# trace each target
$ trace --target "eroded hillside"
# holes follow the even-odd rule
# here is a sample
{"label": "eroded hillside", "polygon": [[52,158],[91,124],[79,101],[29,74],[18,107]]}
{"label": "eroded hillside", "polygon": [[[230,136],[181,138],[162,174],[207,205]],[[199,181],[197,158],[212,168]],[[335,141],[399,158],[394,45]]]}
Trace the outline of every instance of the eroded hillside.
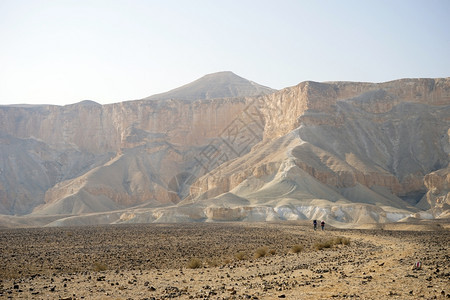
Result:
{"label": "eroded hillside", "polygon": [[[216,74],[157,97],[102,106],[90,101],[67,106],[0,107],[1,139],[0,214],[31,214],[34,224],[41,215],[44,226],[52,215],[53,225],[137,222],[240,221],[323,219],[338,226],[346,226],[371,222],[387,222],[419,218],[448,217],[449,206],[448,187],[450,178],[448,172],[450,112],[450,79],[407,79],[378,84],[345,82],[318,83],[307,82],[276,92],[226,72]],[[207,98],[218,93],[239,97],[225,98]],[[188,95],[187,99],[174,99],[181,92]],[[26,216],[14,221],[23,225]],[[216,85],[210,81],[219,78]],[[5,222],[13,222],[10,216]],[[205,98],[194,100],[188,97]]]}

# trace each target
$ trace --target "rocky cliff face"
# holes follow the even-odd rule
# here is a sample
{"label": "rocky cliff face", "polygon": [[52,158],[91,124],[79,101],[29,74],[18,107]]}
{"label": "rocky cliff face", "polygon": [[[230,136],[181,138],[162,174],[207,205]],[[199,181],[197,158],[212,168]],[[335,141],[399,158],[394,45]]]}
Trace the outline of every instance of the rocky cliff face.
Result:
{"label": "rocky cliff face", "polygon": [[[327,122],[331,125],[341,125],[343,120],[339,118],[337,103],[345,101],[369,113],[377,114],[386,113],[402,102],[415,103],[437,106],[446,106],[450,103],[449,78],[441,79],[404,79],[380,84],[368,83],[342,82],[321,83],[313,82],[304,82],[292,88],[287,88],[275,93],[263,97],[260,101],[266,104],[263,109],[267,124],[264,132],[265,138],[275,138],[284,135],[300,126],[302,121],[317,122]],[[316,118],[303,114],[306,112],[328,114],[328,118],[321,118],[318,114]]]}
{"label": "rocky cliff face", "polygon": [[[355,217],[348,212],[349,204],[341,205],[334,204],[341,201],[369,205],[368,214],[380,214],[379,207],[384,207],[383,215],[392,214],[387,220],[398,220],[419,208],[432,210],[428,212],[436,217],[442,215],[446,210],[447,185],[443,184],[448,178],[450,94],[450,79],[408,79],[379,84],[361,83],[318,83],[308,82],[259,98],[260,108],[265,120],[264,140],[248,154],[215,170],[194,183],[191,192],[191,198],[200,201],[217,197],[224,193],[232,193],[249,202],[249,206],[283,206],[288,204],[291,216],[297,219],[305,208],[314,210],[324,205],[341,212],[337,215],[326,209],[317,215],[308,213],[308,217],[325,218],[332,223],[354,221]],[[370,217],[361,220],[378,222],[382,219]],[[408,211],[389,211],[387,206]],[[311,204],[311,201],[322,201],[322,205]],[[314,180],[305,184],[304,176]],[[320,192],[331,188],[325,196]],[[277,177],[290,178],[281,181]],[[310,187],[318,184],[317,190]],[[266,198],[268,202],[260,200]]]}
{"label": "rocky cliff face", "polygon": [[439,217],[446,218],[450,217],[450,168],[447,166],[446,168],[435,171],[430,173],[425,176],[424,181],[427,191],[426,195],[422,199],[418,206],[419,207],[425,210],[430,209],[434,215]]}
{"label": "rocky cliff face", "polygon": [[62,225],[91,223],[209,221],[239,220],[244,221],[318,218],[339,226],[350,223],[397,221],[412,215],[420,218],[443,217],[448,215],[450,79],[407,79],[378,84],[370,83],[335,82],[325,83],[307,82],[276,92],[226,72],[212,75],[173,91],[142,100],[103,105],[88,101],[66,106],[0,107],[0,214],[31,214],[34,224],[41,215],[44,225],[50,215],[61,215],[61,219],[51,224]]}
{"label": "rocky cliff face", "polygon": [[[343,187],[359,182],[365,185],[372,183],[390,182],[391,189],[399,193],[407,193],[411,188],[400,186],[399,181],[405,181],[405,184],[424,186],[422,179],[417,182],[412,178],[416,172],[427,173],[445,166],[448,162],[448,135],[450,92],[450,79],[403,80],[381,84],[351,83],[316,83],[306,82],[292,88],[285,89],[277,93],[259,98],[258,103],[263,103],[259,108],[265,119],[264,142],[275,140],[295,130],[304,144],[300,147],[293,149],[293,153],[305,156],[299,163],[305,170],[319,178],[326,175],[320,175],[308,161],[314,161],[328,165],[325,169],[330,170],[329,163],[323,161],[319,158],[313,158],[320,152],[326,151],[330,157],[341,164],[343,174],[347,171],[356,168],[361,169],[362,173],[333,179],[321,179],[325,183]],[[365,178],[370,172],[376,176],[372,179]],[[307,151],[300,150],[309,147]]]}
{"label": "rocky cliff face", "polygon": [[[103,106],[91,101],[87,101],[65,106],[0,106],[1,143],[0,180],[0,214],[26,214],[32,212],[50,214],[75,214],[100,211],[106,211],[143,204],[156,205],[179,202],[182,193],[186,193],[186,187],[178,185],[176,176],[188,171],[196,176],[204,174],[222,162],[249,151],[251,146],[262,138],[262,125],[253,126],[251,120],[245,122],[251,130],[240,137],[252,141],[238,152],[211,159],[205,151],[214,149],[214,140],[228,141],[234,138],[229,134],[234,130],[232,121],[239,117],[248,106],[251,100],[242,97],[189,100],[176,99],[164,100],[142,100],[125,102]],[[229,81],[237,78],[226,72],[226,78],[216,75],[223,83],[230,85]],[[245,82],[239,77],[239,85],[234,90],[245,89]],[[201,89],[201,81],[196,81],[196,88]],[[256,84],[248,82],[248,87],[255,88]]]}
{"label": "rocky cliff face", "polygon": [[[174,176],[192,167],[204,148],[226,130],[232,120],[241,114],[248,102],[245,98],[202,100],[194,102],[185,102],[180,100],[136,101],[102,106],[90,103],[82,103],[65,107],[50,106],[26,109],[0,109],[0,118],[6,125],[2,130],[4,134],[2,146],[3,164],[2,173],[4,177],[2,192],[2,203],[10,203],[10,199],[14,199],[21,206],[10,207],[1,212],[22,214],[28,212],[45,199],[46,204],[57,202],[68,197],[70,203],[83,200],[94,203],[100,201],[99,197],[103,198],[104,210],[115,209],[152,201],[159,203],[169,203],[168,184]],[[66,202],[64,213],[78,213],[91,211],[90,205],[85,205],[80,209],[73,209]],[[261,139],[262,131],[257,125],[252,132],[253,144]],[[214,167],[205,165],[204,169],[195,170],[195,177]],[[108,177],[107,172],[121,174],[113,181]],[[62,212],[60,206],[51,213]],[[227,160],[234,157],[229,155],[221,160]],[[39,193],[32,187],[39,185]],[[30,173],[36,173],[33,178]],[[15,192],[14,189],[24,190]]]}

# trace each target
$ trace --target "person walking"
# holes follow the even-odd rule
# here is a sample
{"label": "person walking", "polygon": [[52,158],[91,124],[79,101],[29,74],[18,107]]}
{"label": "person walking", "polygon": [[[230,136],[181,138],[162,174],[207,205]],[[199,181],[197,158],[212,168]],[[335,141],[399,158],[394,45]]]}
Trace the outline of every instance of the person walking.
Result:
{"label": "person walking", "polygon": [[317,226],[317,220],[313,220],[314,231],[315,230],[316,232]]}
{"label": "person walking", "polygon": [[324,230],[325,222],[323,219],[321,222],[321,226],[322,232]]}

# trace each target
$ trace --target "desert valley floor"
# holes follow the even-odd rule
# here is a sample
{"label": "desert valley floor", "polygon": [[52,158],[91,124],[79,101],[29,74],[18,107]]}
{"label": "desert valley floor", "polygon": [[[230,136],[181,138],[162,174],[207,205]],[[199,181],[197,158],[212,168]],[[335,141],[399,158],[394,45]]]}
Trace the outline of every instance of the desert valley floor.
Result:
{"label": "desert valley floor", "polygon": [[[450,299],[450,222],[433,222],[426,226],[401,224],[366,230],[326,228],[322,231],[314,231],[309,221],[270,223],[212,223],[156,224],[17,229],[0,229],[0,299],[258,299]],[[422,269],[414,270],[412,266],[420,260]]]}

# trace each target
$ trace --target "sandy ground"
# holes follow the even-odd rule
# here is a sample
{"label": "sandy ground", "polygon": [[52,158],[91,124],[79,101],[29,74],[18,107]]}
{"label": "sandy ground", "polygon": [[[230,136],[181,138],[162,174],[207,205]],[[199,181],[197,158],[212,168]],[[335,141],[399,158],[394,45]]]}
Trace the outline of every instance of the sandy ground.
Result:
{"label": "sandy ground", "polygon": [[[450,232],[445,226],[433,231],[343,230],[326,227],[325,231],[314,231],[308,222],[286,222],[282,223],[158,224],[57,228],[9,229],[0,230],[0,299],[7,299],[262,299],[450,299]],[[318,244],[337,238],[344,237],[349,239],[350,245],[336,244],[321,250],[315,249]],[[201,262],[201,266],[194,269],[187,267],[193,258]],[[255,253],[264,246],[267,253],[264,257],[256,258]],[[299,253],[291,253],[294,245],[300,245],[305,248]],[[418,261],[422,262],[421,270],[413,270],[413,264]]]}

